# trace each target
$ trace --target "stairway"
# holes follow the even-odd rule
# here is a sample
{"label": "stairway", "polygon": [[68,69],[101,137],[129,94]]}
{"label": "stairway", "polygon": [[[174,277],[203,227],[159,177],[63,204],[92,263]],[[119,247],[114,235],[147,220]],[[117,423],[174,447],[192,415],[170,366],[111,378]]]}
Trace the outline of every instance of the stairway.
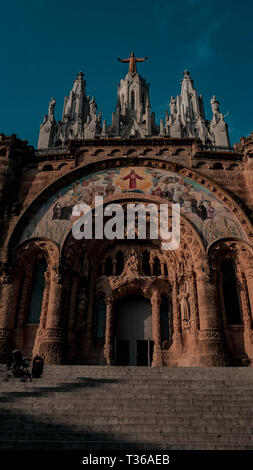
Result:
{"label": "stairway", "polygon": [[91,450],[195,450],[253,450],[253,421],[252,417],[253,405],[253,368],[157,368],[135,367],[79,366],[46,366],[42,378],[24,383],[17,378],[5,383],[2,379],[6,373],[3,365],[0,365],[0,449]]}

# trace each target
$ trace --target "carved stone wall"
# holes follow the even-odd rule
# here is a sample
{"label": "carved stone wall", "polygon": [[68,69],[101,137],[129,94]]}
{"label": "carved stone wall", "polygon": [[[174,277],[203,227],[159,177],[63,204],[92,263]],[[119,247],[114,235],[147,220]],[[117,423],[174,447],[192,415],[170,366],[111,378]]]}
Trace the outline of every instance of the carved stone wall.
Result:
{"label": "carved stone wall", "polygon": [[[203,151],[201,155],[208,166],[201,172],[196,163],[200,158],[200,148],[196,139],[169,139],[157,137],[157,139],[101,139],[98,143],[92,139],[81,142],[70,142],[67,148],[38,153],[35,160],[23,172],[17,197],[20,204],[19,212],[10,216],[7,231],[1,249],[0,345],[1,360],[5,360],[7,354],[13,346],[27,351],[30,357],[38,352],[45,355],[46,363],[62,363],[113,364],[114,306],[117,299],[132,293],[140,293],[152,303],[152,319],[154,343],[153,366],[219,366],[240,364],[251,365],[253,360],[252,312],[253,306],[253,263],[251,243],[253,233],[249,213],[244,207],[251,199],[251,143],[247,141],[233,154],[227,154],[226,168],[220,170],[212,169],[213,159],[224,162],[224,156],[216,152],[215,157]],[[155,171],[159,168],[177,172],[184,177],[192,179],[215,194],[235,216],[248,238],[248,242],[231,238],[218,240],[206,249],[199,233],[186,216],[181,218],[181,236],[180,247],[173,252],[161,250],[160,240],[83,241],[77,243],[69,233],[61,248],[48,239],[32,239],[18,245],[18,235],[29,219],[53,193],[85,171],[94,172],[104,168],[136,165],[140,163]],[[224,308],[222,287],[219,268],[222,259],[232,259],[235,265],[243,320],[243,325],[232,328],[227,324]],[[46,261],[45,285],[39,324],[27,328],[27,319],[35,262],[40,258]],[[106,301],[106,324],[104,340],[96,341],[95,334],[96,329],[95,298],[100,293],[104,293]],[[168,316],[170,336],[165,342],[161,340],[160,303],[162,295],[167,295],[170,305]],[[142,194],[125,193],[119,202],[124,207],[127,202],[142,202]],[[143,270],[143,255],[146,250],[149,255],[150,274]],[[121,250],[123,258],[123,270],[117,273],[117,254]],[[112,272],[106,273],[107,258],[111,258]],[[236,169],[227,167],[235,164],[240,168],[240,175],[236,179]],[[160,267],[160,272],[154,272],[157,261]],[[115,200],[115,196],[111,195],[108,202]],[[152,202],[159,202],[154,195]]]}

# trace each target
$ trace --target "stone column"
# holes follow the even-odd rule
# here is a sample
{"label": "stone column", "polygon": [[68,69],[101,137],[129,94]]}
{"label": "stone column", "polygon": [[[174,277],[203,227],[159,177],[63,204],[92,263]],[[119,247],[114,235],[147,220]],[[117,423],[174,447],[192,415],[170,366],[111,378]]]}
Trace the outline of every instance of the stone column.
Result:
{"label": "stone column", "polygon": [[225,351],[224,342],[222,337],[220,315],[217,297],[217,291],[216,274],[207,257],[205,257],[202,261],[201,265],[197,267],[197,286],[199,309],[200,322],[199,343],[199,353],[198,358],[199,366],[228,366],[228,359]]}
{"label": "stone column", "polygon": [[112,297],[108,295],[105,300],[106,304],[106,319],[105,338],[104,351],[104,355],[107,365],[111,365],[112,359],[112,327],[113,303],[113,299]]}
{"label": "stone column", "polygon": [[245,276],[242,275],[242,279],[243,289],[248,298],[249,305],[245,312],[243,312],[244,316],[244,322],[248,329],[252,330],[253,312],[253,267],[248,267],[244,272]]}
{"label": "stone column", "polygon": [[160,309],[161,299],[158,290],[155,290],[152,295],[151,301],[152,307],[152,325],[154,345],[153,357],[152,366],[158,366],[158,367],[163,365],[162,360],[162,354],[161,343],[162,345],[161,336],[161,332],[160,313]]}
{"label": "stone column", "polygon": [[190,314],[191,318],[192,330],[195,332],[200,329],[200,324],[198,310],[197,293],[197,289],[195,276],[193,272],[192,271],[188,273],[187,281],[188,279],[189,283],[189,292],[190,298],[189,296],[190,304]]}
{"label": "stone column", "polygon": [[240,293],[240,297],[242,309],[243,322],[244,328],[244,341],[245,351],[249,359],[249,365],[253,368],[253,338],[252,319],[253,297],[253,291],[252,293],[253,285],[253,271],[251,267],[243,272],[237,272],[238,278],[241,285]]}
{"label": "stone column", "polygon": [[150,262],[150,275],[153,276],[154,274],[154,263],[152,262]]}
{"label": "stone column", "polygon": [[34,343],[32,356],[34,357],[35,355],[39,353],[39,346],[41,339],[43,336],[46,326],[46,319],[48,307],[49,294],[50,288],[50,272],[48,268],[47,271],[44,273],[45,281],[43,296],[42,301],[40,319],[39,326],[37,330]]}
{"label": "stone column", "polygon": [[172,345],[170,349],[175,350],[176,352],[181,354],[182,350],[182,338],[181,319],[178,301],[177,302],[178,288],[178,282],[176,278],[172,280],[172,300],[173,322],[173,326],[174,328],[172,340]]}
{"label": "stone column", "polygon": [[[15,318],[17,307],[19,293],[20,287],[20,277],[19,272],[12,273],[12,275],[6,272],[3,272],[1,278],[1,284],[0,307],[0,362],[5,362],[10,352],[14,346],[14,339],[13,335],[15,323]],[[13,274],[15,278],[13,280]]]}
{"label": "stone column", "polygon": [[56,273],[51,271],[50,287],[48,305],[46,324],[46,328],[41,331],[40,354],[44,354],[46,364],[62,364],[64,360],[65,338],[65,333],[62,322],[62,311],[63,293],[64,287],[62,277],[59,272]]}
{"label": "stone column", "polygon": [[41,309],[41,313],[40,320],[39,329],[44,329],[46,326],[46,321],[48,306],[49,299],[50,285],[50,272],[47,268],[47,271],[44,273],[45,281],[43,296]]}
{"label": "stone column", "polygon": [[165,274],[165,267],[164,263],[161,263],[161,275],[164,276]]}
{"label": "stone column", "polygon": [[6,362],[6,361],[11,350],[13,345],[13,331],[11,330],[10,319],[13,309],[13,282],[10,276],[5,273],[4,272],[1,281],[1,286],[0,309],[0,362]]}

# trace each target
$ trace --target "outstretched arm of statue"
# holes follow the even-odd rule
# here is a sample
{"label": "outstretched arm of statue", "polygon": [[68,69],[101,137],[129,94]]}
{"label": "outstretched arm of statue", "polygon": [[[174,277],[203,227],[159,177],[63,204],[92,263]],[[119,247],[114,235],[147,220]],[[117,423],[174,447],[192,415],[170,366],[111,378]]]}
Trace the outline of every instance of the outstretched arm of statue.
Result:
{"label": "outstretched arm of statue", "polygon": [[148,59],[148,57],[143,57],[145,58],[136,58],[136,62],[142,62]]}
{"label": "outstretched arm of statue", "polygon": [[129,62],[129,59],[124,59],[118,58],[117,60],[121,61],[119,62],[124,62],[125,63]]}
{"label": "outstretched arm of statue", "polygon": [[130,178],[131,174],[129,172],[129,174],[123,177],[121,177],[122,180],[126,180]]}

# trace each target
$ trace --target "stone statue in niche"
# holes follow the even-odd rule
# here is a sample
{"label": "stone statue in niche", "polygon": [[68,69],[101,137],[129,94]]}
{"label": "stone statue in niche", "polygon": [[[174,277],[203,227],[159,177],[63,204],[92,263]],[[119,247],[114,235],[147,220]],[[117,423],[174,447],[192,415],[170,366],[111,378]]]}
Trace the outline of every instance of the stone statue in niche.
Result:
{"label": "stone statue in niche", "polygon": [[98,126],[100,125],[101,117],[102,116],[98,117],[96,113],[97,113],[97,105],[93,96],[91,100],[89,96],[87,97],[88,103],[88,107],[89,109],[86,123],[84,123],[84,138],[93,138],[95,135],[96,131],[98,131]]}
{"label": "stone statue in niche", "polygon": [[48,115],[51,116],[49,115],[54,115],[55,110],[56,100],[53,98],[51,98],[51,100],[49,104]]}
{"label": "stone statue in niche", "polygon": [[189,297],[189,293],[185,291],[181,293],[176,297],[180,306],[181,317],[183,321],[189,321],[190,319],[190,311],[188,297]]}
{"label": "stone statue in niche", "polygon": [[92,120],[95,120],[96,117],[97,107],[94,97],[93,96],[89,103],[90,109],[90,115]]}
{"label": "stone statue in niche", "polygon": [[215,94],[211,99],[210,102],[213,114],[220,114],[219,105],[218,99],[217,101]]}
{"label": "stone statue in niche", "polygon": [[84,328],[86,324],[86,313],[88,302],[88,300],[86,294],[86,289],[84,288],[82,288],[78,296],[78,306],[77,308],[78,312],[77,325],[77,329],[80,330]]}
{"label": "stone statue in niche", "polygon": [[129,267],[131,271],[138,271],[138,257],[136,252],[133,248],[133,250],[131,250],[131,254],[129,260]]}
{"label": "stone statue in niche", "polygon": [[123,272],[122,275],[130,274],[134,274],[138,272],[139,262],[137,254],[135,250],[133,248],[127,261]]}
{"label": "stone statue in niche", "polygon": [[170,110],[171,115],[175,115],[177,112],[176,101],[174,97],[172,96],[169,104]]}

